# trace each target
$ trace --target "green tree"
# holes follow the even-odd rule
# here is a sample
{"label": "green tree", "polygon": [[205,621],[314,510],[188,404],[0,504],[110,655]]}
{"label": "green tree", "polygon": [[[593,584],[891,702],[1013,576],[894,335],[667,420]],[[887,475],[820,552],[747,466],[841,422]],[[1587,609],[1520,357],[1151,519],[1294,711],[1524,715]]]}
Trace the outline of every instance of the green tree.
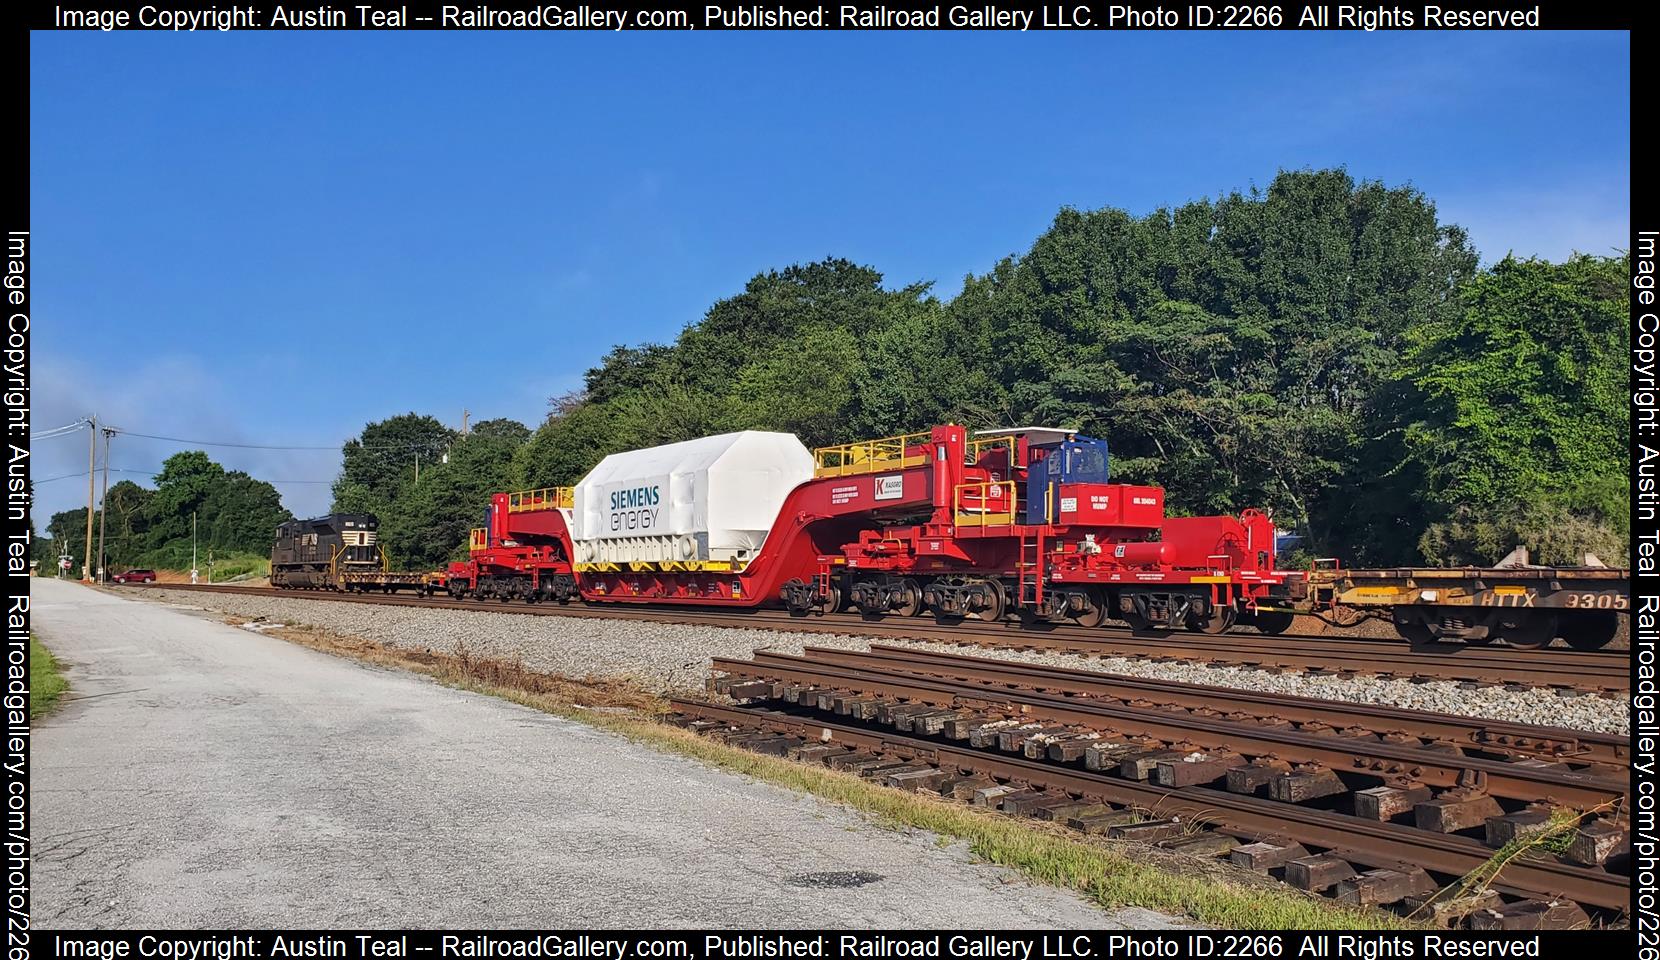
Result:
{"label": "green tree", "polygon": [[104,508],[109,513],[105,522],[105,549],[108,568],[117,570],[136,565],[140,556],[150,548],[148,506],[155,492],[129,480],[122,480],[109,488],[103,500]]}
{"label": "green tree", "polygon": [[70,575],[79,576],[84,559],[87,540],[85,535],[87,511],[85,506],[53,514],[48,523],[47,534],[55,550],[50,562],[55,565],[59,556],[68,555],[72,563]]}
{"label": "green tree", "polygon": [[515,475],[524,489],[573,485],[606,454],[628,449],[628,444],[619,438],[613,413],[605,403],[583,402],[564,407],[551,414],[515,455]]}
{"label": "green tree", "polygon": [[235,553],[265,553],[270,551],[276,527],[290,518],[289,512],[282,507],[279,493],[268,483],[257,480],[240,471],[229,471],[203,501],[201,523],[205,523],[206,542],[217,550]]}
{"label": "green tree", "polygon": [[[274,487],[241,471],[227,471],[201,451],[188,451],[169,456],[157,478],[154,492],[135,487],[110,489],[110,522],[122,516],[131,518],[119,520],[124,539],[131,528],[132,540],[124,540],[122,556],[124,565],[183,568],[189,565],[193,543],[198,546],[199,557],[211,548],[221,556],[269,553],[276,526],[290,517]],[[143,550],[133,557],[132,548],[141,543]]]}
{"label": "green tree", "polygon": [[203,507],[216,488],[225,482],[226,475],[222,466],[212,460],[203,451],[188,451],[175,454],[164,461],[162,471],[155,477],[156,489],[145,505],[146,552],[153,552],[173,543],[190,541],[192,534],[192,516],[197,514],[198,524],[212,520],[204,515]]}
{"label": "green tree", "polygon": [[[676,442],[737,429],[793,430],[809,443],[831,442],[876,419],[861,413],[866,390],[876,379],[865,359],[897,340],[883,332],[900,318],[922,323],[922,314],[940,314],[924,283],[896,291],[883,290],[881,274],[845,260],[832,259],[756,275],[739,295],[718,301],[672,344],[614,348],[587,376],[582,396],[555,398],[553,411],[518,455],[518,475],[530,486],[574,483],[605,455],[617,451]],[[895,404],[918,393],[904,390],[898,376],[886,381],[882,403]],[[884,358],[882,370],[895,370],[891,358]]]}
{"label": "green tree", "polygon": [[[1335,169],[1282,171],[1267,185],[1138,215],[1119,209],[1063,210],[1024,253],[1004,258],[942,302],[926,282],[889,290],[874,268],[832,258],[758,274],[667,343],[613,349],[512,455],[511,481],[520,488],[573,483],[608,453],[737,429],[791,430],[811,445],[904,432],[950,420],[991,427],[1044,422],[1108,439],[1118,480],[1164,485],[1172,514],[1213,513],[1267,506],[1281,528],[1304,533],[1308,551],[1361,563],[1492,561],[1495,545],[1521,536],[1552,558],[1584,549],[1607,554],[1629,539],[1622,457],[1626,441],[1623,295],[1628,265],[1582,257],[1560,265],[1507,261],[1483,272],[1469,238],[1416,189],[1361,180]],[[400,484],[354,468],[336,486],[337,504],[389,504]],[[437,517],[443,499],[436,478],[419,513]],[[445,531],[411,537],[437,544]]]}
{"label": "green tree", "polygon": [[829,444],[845,434],[858,398],[856,386],[866,373],[855,336],[845,328],[829,327],[810,331],[739,369],[723,407],[730,413],[724,425],[727,430],[767,430],[795,432],[808,446]]}
{"label": "green tree", "polygon": [[506,418],[479,422],[471,432],[452,444],[445,455],[429,469],[382,515],[381,540],[397,562],[418,568],[439,566],[465,549],[469,527],[477,525],[493,493],[506,491],[515,485],[515,457],[531,433],[524,425]]}
{"label": "green tree", "polygon": [[1191,203],[1136,219],[1122,210],[1062,211],[1027,253],[969,281],[946,309],[958,319],[965,367],[990,370],[992,386],[971,406],[1000,413],[1007,424],[1043,420],[1108,438],[1120,478],[1165,485],[1172,510],[1192,513],[1270,506],[1282,527],[1302,529],[1315,549],[1341,553],[1361,543],[1348,519],[1355,508],[1351,481],[1365,476],[1372,456],[1365,443],[1379,430],[1378,389],[1393,368],[1406,329],[1437,316],[1477,260],[1461,230],[1439,224],[1432,204],[1415,190],[1356,182],[1342,170],[1281,172],[1265,190]]}
{"label": "green tree", "polygon": [[[153,490],[122,479],[106,491],[101,508],[107,515],[94,518],[93,549],[97,552],[101,524],[106,568],[112,572],[132,567],[185,568],[191,556],[193,514],[197,521],[197,538],[202,549],[217,549],[221,555],[263,555],[269,552],[275,527],[289,517],[275,488],[240,471],[227,471],[201,451],[185,451],[167,458]],[[69,549],[78,572],[85,543],[86,509],[81,508],[54,514],[48,526],[53,551]]]}
{"label": "green tree", "polygon": [[742,294],[716,302],[700,321],[686,328],[670,353],[655,353],[657,367],[672,367],[692,389],[723,397],[731,387],[733,374],[758,356],[764,356],[811,333],[840,329],[860,340],[880,323],[884,305],[895,295],[881,289],[882,275],[873,269],[840,259],[830,259],[759,274],[748,282]]}
{"label": "green tree", "polygon": [[366,425],[360,436],[344,444],[342,470],[333,487],[335,512],[359,512],[384,513],[415,481],[417,469],[431,469],[459,435],[435,418],[411,412]]}
{"label": "green tree", "polygon": [[601,403],[621,397],[632,391],[644,388],[652,378],[671,366],[674,358],[674,348],[658,344],[647,344],[640,347],[615,346],[602,360],[600,365],[587,371],[583,399]]}
{"label": "green tree", "polygon": [[1397,379],[1412,388],[1402,412],[1410,417],[1401,435],[1404,457],[1422,480],[1422,494],[1438,515],[1419,544],[1426,556],[1441,562],[1492,562],[1518,544],[1531,546],[1544,562],[1577,562],[1584,551],[1598,552],[1610,563],[1629,553],[1629,479],[1625,468],[1631,428],[1625,409],[1630,322],[1627,304],[1631,263],[1626,259],[1579,255],[1562,264],[1507,258],[1462,288],[1457,311],[1414,328]]}

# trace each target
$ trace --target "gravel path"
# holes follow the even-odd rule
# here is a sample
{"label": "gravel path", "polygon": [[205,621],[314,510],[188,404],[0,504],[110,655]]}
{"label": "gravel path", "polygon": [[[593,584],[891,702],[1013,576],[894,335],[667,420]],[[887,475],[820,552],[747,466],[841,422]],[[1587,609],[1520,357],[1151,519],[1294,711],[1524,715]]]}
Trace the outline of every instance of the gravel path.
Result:
{"label": "gravel path", "polygon": [[[386,606],[290,598],[144,589],[119,592],[187,607],[208,608],[246,619],[260,618],[309,626],[405,648],[452,652],[462,643],[475,656],[521,660],[531,669],[574,677],[599,676],[628,679],[654,692],[700,690],[712,656],[746,657],[759,647],[796,654],[806,645],[862,650],[870,646],[870,638],[677,624]],[[1237,667],[1176,662],[1161,663],[1117,657],[1085,658],[1068,655],[975,647],[972,654],[1109,673],[1406,708],[1629,735],[1629,714],[1623,701],[1591,695],[1562,696],[1552,690],[1467,689],[1452,681],[1415,682],[1362,677],[1310,676]],[[956,646],[882,639],[887,644],[963,653]]]}

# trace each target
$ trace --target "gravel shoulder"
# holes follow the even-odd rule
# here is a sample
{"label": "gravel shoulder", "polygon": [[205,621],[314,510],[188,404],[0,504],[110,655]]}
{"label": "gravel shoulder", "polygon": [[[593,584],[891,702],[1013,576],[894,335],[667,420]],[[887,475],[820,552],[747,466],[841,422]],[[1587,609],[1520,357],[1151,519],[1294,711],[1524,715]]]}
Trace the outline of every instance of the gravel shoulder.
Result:
{"label": "gravel shoulder", "polygon": [[[42,927],[769,927],[1157,927],[1171,919],[1143,909],[1103,912],[1068,892],[1024,882],[1009,870],[972,860],[961,845],[940,846],[934,834],[883,829],[844,808],[633,744],[617,736],[489,696],[456,690],[406,672],[373,667],[160,605],[43,579],[34,583],[35,627],[67,666],[76,692],[33,733],[34,903]],[[812,875],[862,872],[877,878],[861,886],[825,886]]]}
{"label": "gravel shoulder", "polygon": [[[797,654],[805,645],[867,650],[870,638],[575,617],[534,616],[504,612],[366,605],[289,597],[115,588],[119,594],[186,608],[209,609],[237,617],[304,625],[408,649],[451,653],[462,647],[475,656],[521,661],[529,669],[576,678],[601,677],[628,681],[654,694],[701,690],[712,656],[746,657],[759,648]],[[1313,676],[1229,666],[1149,661],[1118,657],[1086,658],[1073,655],[974,647],[972,654],[1101,672],[1421,710],[1629,736],[1629,713],[1623,701],[1591,695],[1564,695],[1545,689],[1514,691],[1497,687],[1469,689],[1453,681],[1418,682],[1370,677]],[[881,643],[958,653],[956,646],[884,639]]]}

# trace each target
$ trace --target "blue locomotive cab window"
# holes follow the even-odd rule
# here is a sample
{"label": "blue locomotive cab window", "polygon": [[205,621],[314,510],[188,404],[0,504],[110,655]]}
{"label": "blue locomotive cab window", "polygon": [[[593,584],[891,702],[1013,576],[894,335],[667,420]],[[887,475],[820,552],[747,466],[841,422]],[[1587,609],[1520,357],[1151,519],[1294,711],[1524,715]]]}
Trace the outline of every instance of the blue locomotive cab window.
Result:
{"label": "blue locomotive cab window", "polygon": [[1065,452],[1065,482],[1074,483],[1108,483],[1108,462],[1106,444],[1100,441],[1069,443]]}

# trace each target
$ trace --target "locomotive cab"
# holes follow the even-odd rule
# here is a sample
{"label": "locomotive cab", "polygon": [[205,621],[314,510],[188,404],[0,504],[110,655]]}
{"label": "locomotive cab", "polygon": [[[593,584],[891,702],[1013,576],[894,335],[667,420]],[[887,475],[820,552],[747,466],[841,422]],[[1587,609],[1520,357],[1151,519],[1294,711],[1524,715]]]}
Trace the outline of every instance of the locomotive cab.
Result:
{"label": "locomotive cab", "polygon": [[1163,518],[1162,496],[1150,496],[1127,487],[1111,487],[1109,444],[1105,440],[1081,435],[1069,428],[1028,426],[976,432],[972,448],[978,452],[971,474],[979,467],[988,471],[992,480],[1010,476],[1016,483],[1009,491],[1016,504],[1012,521],[1029,526],[1051,526],[1122,527],[1134,530],[1155,528]]}

